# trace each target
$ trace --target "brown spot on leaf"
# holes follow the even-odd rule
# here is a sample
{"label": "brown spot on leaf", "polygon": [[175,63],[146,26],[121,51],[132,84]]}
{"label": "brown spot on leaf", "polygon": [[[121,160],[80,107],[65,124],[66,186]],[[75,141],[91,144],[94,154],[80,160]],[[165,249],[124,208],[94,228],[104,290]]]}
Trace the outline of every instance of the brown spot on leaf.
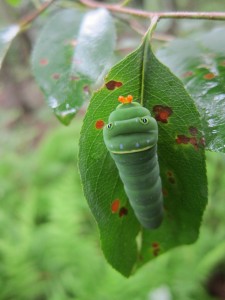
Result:
{"label": "brown spot on leaf", "polygon": [[164,123],[168,123],[168,119],[171,115],[173,111],[172,110],[170,107],[159,105],[157,105],[153,107],[153,111],[155,114],[155,118],[156,120],[161,122]]}
{"label": "brown spot on leaf", "polygon": [[196,151],[197,149],[198,151],[199,146],[198,141],[196,137],[190,137],[183,135],[178,135],[176,139],[176,143],[179,144],[189,144],[189,143],[193,145]]}
{"label": "brown spot on leaf", "polygon": [[153,242],[152,245],[152,251],[154,256],[158,256],[158,255],[160,251],[160,247],[159,243],[155,242]]}
{"label": "brown spot on leaf", "polygon": [[198,143],[196,137],[191,137],[190,139],[190,143],[194,146],[195,150],[198,150]]}
{"label": "brown spot on leaf", "polygon": [[196,127],[190,126],[189,129],[190,134],[194,136],[196,136],[198,133],[198,129]]}
{"label": "brown spot on leaf", "polygon": [[103,128],[105,124],[103,120],[97,120],[95,124],[95,128],[98,129],[102,129]]}
{"label": "brown spot on leaf", "polygon": [[164,197],[167,197],[168,195],[168,191],[166,189],[162,189],[162,193]]}
{"label": "brown spot on leaf", "polygon": [[193,76],[194,72],[193,74],[193,71],[188,71],[184,73],[180,76],[183,78],[185,78]]}
{"label": "brown spot on leaf", "polygon": [[45,66],[48,65],[49,61],[47,60],[49,59],[43,58],[41,59],[40,59],[39,63],[41,66]]}
{"label": "brown spot on leaf", "polygon": [[62,76],[58,73],[54,73],[53,75],[52,73],[52,78],[56,80],[57,80]]}
{"label": "brown spot on leaf", "polygon": [[173,174],[171,171],[168,171],[167,173],[167,177],[168,175],[169,177],[174,175]]}
{"label": "brown spot on leaf", "polygon": [[128,214],[128,209],[124,207],[121,207],[119,211],[119,217],[122,217]]}
{"label": "brown spot on leaf", "polygon": [[175,184],[176,181],[172,172],[170,171],[168,171],[167,174],[168,180],[171,184]]}
{"label": "brown spot on leaf", "polygon": [[118,88],[122,86],[123,85],[122,82],[112,80],[106,83],[105,84],[106,88],[109,90],[115,90],[113,89]]}
{"label": "brown spot on leaf", "polygon": [[89,93],[90,95],[90,87],[87,85],[86,84],[83,88],[84,93],[88,95]]}
{"label": "brown spot on leaf", "polygon": [[178,135],[176,139],[176,143],[179,144],[188,144],[190,140],[190,138],[184,135]]}
{"label": "brown spot on leaf", "polygon": [[71,81],[76,81],[80,80],[80,77],[73,75],[71,75],[70,78]]}
{"label": "brown spot on leaf", "polygon": [[220,65],[224,67],[225,65],[225,60],[224,60],[220,62]]}
{"label": "brown spot on leaf", "polygon": [[153,248],[159,248],[159,243],[157,242],[153,242],[152,245]]}
{"label": "brown spot on leaf", "polygon": [[213,73],[208,73],[203,76],[205,78],[203,79],[209,80],[215,78],[216,75]]}

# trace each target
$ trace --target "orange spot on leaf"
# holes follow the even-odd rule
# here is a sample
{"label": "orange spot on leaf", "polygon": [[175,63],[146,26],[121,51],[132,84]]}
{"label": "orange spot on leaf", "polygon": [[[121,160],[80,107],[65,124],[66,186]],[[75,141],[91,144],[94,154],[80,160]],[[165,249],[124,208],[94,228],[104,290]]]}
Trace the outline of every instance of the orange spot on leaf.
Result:
{"label": "orange spot on leaf", "polygon": [[117,213],[119,209],[120,205],[120,200],[118,199],[116,199],[112,202],[111,207],[111,212],[113,213]]}
{"label": "orange spot on leaf", "polygon": [[216,75],[213,73],[208,73],[204,75],[204,79],[209,80],[215,78]]}
{"label": "orange spot on leaf", "polygon": [[153,107],[153,111],[155,114],[155,118],[156,120],[161,122],[164,123],[168,123],[168,119],[171,115],[173,111],[172,110],[171,108],[166,106],[157,105]]}
{"label": "orange spot on leaf", "polygon": [[106,88],[109,90],[115,90],[113,89],[118,88],[122,86],[123,85],[122,82],[112,80],[106,83],[105,84]]}
{"label": "orange spot on leaf", "polygon": [[102,129],[103,128],[105,124],[103,120],[97,120],[95,124],[96,129]]}

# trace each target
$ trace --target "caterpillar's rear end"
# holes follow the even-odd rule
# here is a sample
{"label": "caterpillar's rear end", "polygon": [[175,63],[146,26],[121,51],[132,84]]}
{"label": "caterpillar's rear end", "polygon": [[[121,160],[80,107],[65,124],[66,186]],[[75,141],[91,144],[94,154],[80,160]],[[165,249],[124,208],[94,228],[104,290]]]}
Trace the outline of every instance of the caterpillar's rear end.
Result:
{"label": "caterpillar's rear end", "polygon": [[159,168],[157,156],[157,149],[158,129],[157,122],[151,116],[149,111],[136,102],[131,103],[132,96],[118,98],[124,104],[120,104],[115,111],[110,114],[109,118],[109,122],[104,129],[104,140],[107,147],[118,168],[120,177],[124,185],[125,191],[137,218],[143,227],[151,229],[159,227],[163,218],[163,201],[161,180],[159,172]]}

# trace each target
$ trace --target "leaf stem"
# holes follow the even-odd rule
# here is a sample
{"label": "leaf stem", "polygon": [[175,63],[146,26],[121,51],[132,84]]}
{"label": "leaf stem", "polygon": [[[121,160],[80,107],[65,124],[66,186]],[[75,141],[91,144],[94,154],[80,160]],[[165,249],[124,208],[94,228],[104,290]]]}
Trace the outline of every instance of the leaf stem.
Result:
{"label": "leaf stem", "polygon": [[149,60],[149,48],[150,48],[149,44],[151,40],[153,33],[157,25],[159,18],[158,16],[154,16],[151,20],[150,26],[144,38],[144,48],[143,55],[142,72],[142,76],[141,95],[140,100],[142,107],[144,104],[144,93],[145,89],[144,84],[145,80],[144,79],[146,75],[146,67],[147,63]]}
{"label": "leaf stem", "polygon": [[159,18],[157,15],[151,18],[151,22],[150,26],[148,30],[148,35],[147,33],[149,40],[153,37],[152,36],[154,31],[156,27],[159,20]]}
{"label": "leaf stem", "polygon": [[41,14],[51,5],[56,1],[54,0],[49,0],[48,2],[44,4],[38,9],[30,14],[29,14],[22,19],[19,23],[19,25],[22,31],[24,29],[32,22]]}
{"label": "leaf stem", "polygon": [[126,7],[120,5],[106,4],[101,3],[91,0],[80,0],[80,3],[89,7],[93,8],[97,8],[102,7],[107,9],[113,12],[128,14],[145,18],[152,18],[156,16],[160,19],[195,19],[216,20],[225,20],[225,12],[187,12],[183,11],[177,12],[151,12],[132,8]]}

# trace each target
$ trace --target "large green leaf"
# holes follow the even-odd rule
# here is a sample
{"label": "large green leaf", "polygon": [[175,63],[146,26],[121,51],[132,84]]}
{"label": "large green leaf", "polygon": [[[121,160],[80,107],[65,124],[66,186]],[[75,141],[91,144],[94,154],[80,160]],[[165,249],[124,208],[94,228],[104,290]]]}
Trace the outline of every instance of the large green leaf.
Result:
{"label": "large green leaf", "polygon": [[206,150],[225,152],[225,55],[224,51],[225,47],[225,40],[222,38],[225,34],[225,28],[218,28],[206,34],[190,39],[177,39],[170,43],[163,49],[159,50],[157,56],[184,82],[186,88],[193,98],[201,115],[206,143]]}
{"label": "large green leaf", "polygon": [[0,29],[0,69],[2,65],[2,63],[9,48],[14,38],[16,37],[20,30],[20,28],[18,25],[14,24],[7,27]]}
{"label": "large green leaf", "polygon": [[[199,115],[193,101],[187,93],[179,79],[172,74],[169,69],[160,63],[153,54],[147,36],[139,48],[111,69],[105,80],[105,86],[94,94],[85,117],[81,133],[80,142],[79,167],[86,197],[99,226],[103,251],[110,264],[125,276],[129,276],[136,269],[148,261],[176,246],[191,243],[197,239],[202,216],[207,200],[207,182],[205,164],[205,156],[202,138],[202,129]],[[146,230],[141,228],[133,213],[126,196],[114,162],[107,151],[103,141],[102,127],[107,122],[109,114],[118,106],[117,96],[132,94],[135,99],[141,100],[152,113],[158,121],[159,129],[158,154],[163,188],[165,207],[165,215],[164,222],[158,230]]]}
{"label": "large green leaf", "polygon": [[112,60],[115,41],[115,30],[112,18],[108,12],[102,8],[85,14],[75,10],[64,10],[52,17],[43,29],[33,51],[32,64],[34,74],[39,85],[43,91],[46,97],[48,105],[52,108],[60,121],[67,125],[74,116],[85,100],[89,97],[92,87],[100,83],[102,78],[109,66]]}

